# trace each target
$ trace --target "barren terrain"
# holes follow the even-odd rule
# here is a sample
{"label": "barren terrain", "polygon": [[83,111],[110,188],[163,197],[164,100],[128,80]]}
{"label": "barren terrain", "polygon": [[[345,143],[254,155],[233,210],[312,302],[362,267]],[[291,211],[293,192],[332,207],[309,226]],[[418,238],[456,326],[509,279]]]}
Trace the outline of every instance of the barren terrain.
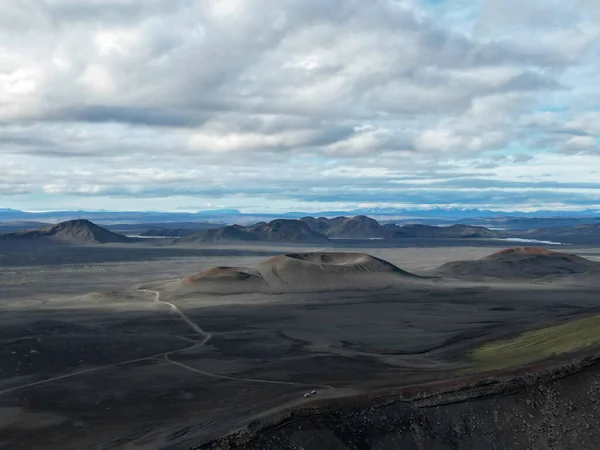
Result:
{"label": "barren terrain", "polygon": [[[478,241],[476,246],[455,241],[408,240],[388,249],[376,242],[341,242],[335,247],[265,244],[167,246],[152,243],[94,246],[39,245],[34,248],[12,243],[0,245],[1,352],[0,365],[0,448],[96,448],[185,449],[215,440],[251,422],[318,402],[324,404],[406,386],[458,378],[511,367],[511,349],[519,348],[518,365],[535,364],[536,359],[511,338],[524,332],[587,318],[599,313],[598,278],[592,273],[525,279],[468,280],[416,278],[409,283],[372,285],[363,290],[357,283],[349,289],[334,289],[223,294],[168,288],[212,267],[258,267],[277,255],[337,251],[364,252],[416,275],[428,274],[445,262],[480,259],[503,249],[504,242]],[[569,252],[596,261],[600,260],[600,248],[568,248]],[[580,348],[559,340],[561,354]],[[547,331],[561,336],[570,330],[560,328]],[[577,345],[587,349],[597,345],[594,340]],[[497,347],[484,347],[490,342],[507,342]]]}

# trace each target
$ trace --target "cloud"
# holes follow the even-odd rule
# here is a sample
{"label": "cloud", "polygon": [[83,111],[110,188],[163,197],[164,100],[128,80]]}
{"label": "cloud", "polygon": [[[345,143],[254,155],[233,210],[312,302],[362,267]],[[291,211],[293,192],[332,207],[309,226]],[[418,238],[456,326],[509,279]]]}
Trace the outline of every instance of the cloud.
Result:
{"label": "cloud", "polygon": [[30,194],[31,190],[27,186],[11,185],[2,183],[0,186],[0,194],[6,196],[20,196]]}
{"label": "cloud", "polygon": [[[91,122],[113,110],[115,120],[123,116],[121,108],[175,108],[212,113],[242,107],[246,112],[374,117],[381,112],[407,114],[465,110],[474,98],[500,92],[525,91],[556,88],[559,84],[547,75],[537,71],[536,61],[523,61],[517,49],[469,39],[436,26],[433,21],[418,17],[414,11],[397,2],[339,2],[327,8],[315,0],[304,2],[284,1],[275,6],[264,0],[177,2],[172,10],[158,9],[159,2],[154,2],[142,13],[139,2],[109,2],[106,6],[96,1],[81,7],[74,2],[58,1],[54,6],[38,9],[39,25],[21,38],[30,44],[10,53],[17,60],[6,82],[14,104],[27,92],[36,100],[39,116],[53,115],[53,108],[82,110],[81,99],[96,109],[87,109]],[[34,112],[30,109],[17,110],[13,117],[26,117]],[[131,115],[125,114],[126,123]]]}
{"label": "cloud", "polygon": [[566,129],[574,130],[578,130],[582,134],[596,135],[596,136],[600,135],[600,111],[589,111],[574,117],[565,124]]}
{"label": "cloud", "polygon": [[[540,167],[539,162],[569,155],[593,157],[598,154],[600,92],[590,76],[600,70],[600,54],[594,44],[600,36],[600,8],[591,0],[569,0],[549,9],[543,1],[442,2],[436,5],[416,0],[330,1],[208,0],[204,1],[118,0],[14,2],[0,6],[0,145],[0,158],[23,168],[26,185],[0,169],[2,192],[30,195],[30,202],[74,198],[125,197],[132,199],[181,197],[182,205],[219,198],[239,204],[235,198],[263,198],[278,204],[345,202],[394,202],[394,198],[419,203],[444,201],[444,193],[462,192],[455,201],[480,202],[478,195],[466,193],[468,179],[497,186],[489,201],[530,202],[531,197],[496,183],[509,182],[520,166],[530,175],[521,187],[534,189],[545,202],[539,183],[563,173],[561,168]],[[585,179],[595,177],[594,158],[576,172]],[[577,197],[584,201],[593,197],[581,186]]]}
{"label": "cloud", "polygon": [[598,146],[596,138],[589,136],[573,136],[565,142],[562,146],[560,150],[565,153],[577,153],[596,152],[600,152],[600,147]]}
{"label": "cloud", "polygon": [[188,127],[201,125],[205,119],[201,113],[189,112],[175,110],[135,107],[113,107],[100,105],[98,106],[91,106],[75,107],[53,110],[45,119],[57,122],[86,122],[95,123],[110,122],[137,125],[143,125],[161,127]]}

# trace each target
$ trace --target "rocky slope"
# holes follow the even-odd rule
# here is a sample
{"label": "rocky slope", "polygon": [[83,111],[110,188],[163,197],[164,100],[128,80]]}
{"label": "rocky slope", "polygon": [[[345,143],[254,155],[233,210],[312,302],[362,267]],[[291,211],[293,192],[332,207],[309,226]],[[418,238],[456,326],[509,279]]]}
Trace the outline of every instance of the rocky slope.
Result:
{"label": "rocky slope", "polygon": [[216,449],[276,450],[289,449],[318,450],[322,449],[425,450],[483,449],[492,450],[529,449],[533,450],[560,449],[595,449],[600,438],[600,365],[596,356],[558,366],[539,366],[520,372],[411,387],[392,392],[371,394],[353,398],[324,401],[315,400],[312,404],[255,422],[228,437],[193,447],[197,450]]}

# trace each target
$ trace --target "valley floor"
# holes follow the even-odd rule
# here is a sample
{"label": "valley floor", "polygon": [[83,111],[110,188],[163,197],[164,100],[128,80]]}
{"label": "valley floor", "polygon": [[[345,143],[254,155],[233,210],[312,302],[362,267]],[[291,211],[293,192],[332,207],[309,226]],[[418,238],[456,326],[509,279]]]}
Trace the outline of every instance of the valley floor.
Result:
{"label": "valley floor", "polygon": [[[287,408],[436,380],[445,380],[486,370],[475,352],[487,342],[545,326],[600,313],[599,279],[566,277],[535,282],[469,282],[437,280],[378,290],[275,295],[253,294],[222,296],[199,294],[173,298],[153,286],[160,281],[180,278],[216,266],[251,266],[272,256],[287,252],[326,250],[321,247],[280,246],[276,245],[171,247],[138,244],[89,247],[50,246],[36,249],[0,248],[0,449],[33,448],[77,449],[81,448],[186,449],[220,437],[254,420]],[[378,243],[338,243],[336,249],[366,252],[417,274],[451,260],[480,258],[504,247],[505,243],[484,240],[477,243],[414,241],[389,249]],[[600,248],[571,248],[567,251],[600,261]]]}

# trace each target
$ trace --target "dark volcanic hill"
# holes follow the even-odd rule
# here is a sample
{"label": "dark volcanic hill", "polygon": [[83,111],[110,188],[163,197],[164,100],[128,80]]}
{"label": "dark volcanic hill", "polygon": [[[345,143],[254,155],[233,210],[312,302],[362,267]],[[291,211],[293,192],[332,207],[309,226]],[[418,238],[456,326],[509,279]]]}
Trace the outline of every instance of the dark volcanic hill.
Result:
{"label": "dark volcanic hill", "polygon": [[309,226],[311,230],[327,235],[330,227],[330,221],[334,219],[329,219],[325,217],[318,217],[318,218],[307,216],[300,219],[300,221],[304,222]]}
{"label": "dark volcanic hill", "polygon": [[3,239],[14,240],[32,240],[41,239],[83,244],[96,244],[132,242],[134,240],[123,235],[112,232],[93,223],[87,220],[81,219],[76,220],[72,220],[34,230],[18,232],[5,235]]}
{"label": "dark volcanic hill", "polygon": [[324,242],[328,241],[327,237],[320,233],[314,231],[306,224],[298,220],[278,219],[267,223],[262,223],[250,227],[250,231],[258,236],[260,240],[269,241],[289,241]]}
{"label": "dark volcanic hill", "polygon": [[361,239],[412,238],[492,238],[499,237],[499,234],[484,227],[463,225],[441,226],[434,226],[417,224],[413,225],[398,226],[393,224],[382,225],[374,219],[364,216],[357,216],[353,217],[337,217],[329,219],[324,217],[306,217],[299,219],[307,224],[312,230],[326,235],[331,238]]}
{"label": "dark volcanic hill", "polygon": [[279,219],[266,223],[263,222],[249,226],[244,226],[236,225],[204,230],[193,234],[181,239],[180,242],[196,242],[200,243],[223,242],[257,241],[270,242],[294,242],[317,243],[324,243],[328,242],[327,236],[312,230],[307,224],[299,220]]}
{"label": "dark volcanic hill", "polygon": [[186,243],[191,242],[202,243],[225,242],[232,242],[255,241],[259,240],[257,236],[253,234],[244,227],[239,225],[232,225],[223,227],[202,230],[180,239],[178,242]]}
{"label": "dark volcanic hill", "polygon": [[338,217],[330,219],[324,218],[305,217],[300,220],[308,224],[312,230],[326,235],[332,238],[364,239],[375,238],[385,238],[390,236],[389,228],[383,226],[374,219],[364,216],[344,217]]}
{"label": "dark volcanic hill", "polygon": [[572,254],[552,251],[539,248],[525,247],[503,250],[478,260],[448,262],[433,270],[433,275],[446,277],[465,278],[483,277],[504,278],[533,278],[558,275],[580,274],[598,270],[600,268],[600,264]]}
{"label": "dark volcanic hill", "polygon": [[497,233],[484,227],[463,225],[461,224],[444,227],[416,224],[399,227],[392,232],[392,238],[492,238],[500,236]]}
{"label": "dark volcanic hill", "polygon": [[292,253],[273,257],[253,267],[215,267],[182,280],[168,283],[165,287],[172,295],[176,295],[194,292],[201,292],[225,295],[256,292],[281,293],[290,292],[317,292],[376,289],[403,284],[413,284],[421,281],[421,277],[405,271],[384,260],[362,253],[340,252],[313,252],[309,253]]}

